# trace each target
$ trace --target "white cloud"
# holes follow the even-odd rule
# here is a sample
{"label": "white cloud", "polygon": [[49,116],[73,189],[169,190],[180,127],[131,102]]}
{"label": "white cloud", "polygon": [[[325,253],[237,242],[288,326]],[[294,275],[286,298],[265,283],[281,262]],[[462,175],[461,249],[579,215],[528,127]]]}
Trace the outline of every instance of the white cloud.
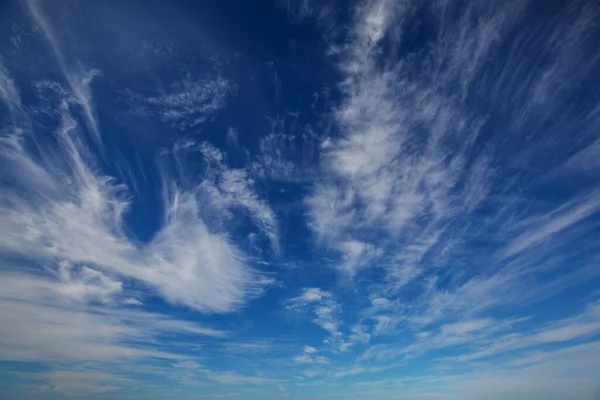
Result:
{"label": "white cloud", "polygon": [[335,240],[342,232],[354,224],[355,212],[351,208],[353,202],[354,194],[350,190],[344,191],[339,190],[335,187],[326,185],[318,185],[315,189],[314,194],[305,200],[308,207],[309,225],[313,229],[320,239],[328,239],[332,236]]}
{"label": "white cloud", "polygon": [[93,138],[99,145],[101,142],[101,136],[99,131],[98,122],[94,110],[90,86],[91,81],[101,72],[94,69],[86,69],[79,65],[73,65],[69,64],[67,59],[64,55],[62,46],[57,38],[52,25],[45,16],[42,8],[37,0],[27,0],[26,2],[31,16],[36,25],[40,28],[52,50],[60,68],[71,89],[71,95],[75,101],[81,108],[85,117],[86,123],[93,136]]}
{"label": "white cloud", "polygon": [[550,330],[543,331],[537,334],[532,338],[532,342],[541,344],[546,343],[553,343],[567,341],[577,338],[587,336],[600,331],[600,321],[596,322],[584,323],[561,327]]}
{"label": "white cloud", "polygon": [[335,300],[330,292],[325,291],[318,288],[305,288],[300,296],[292,298],[286,301],[288,309],[297,310],[309,307],[314,315],[313,322],[324,330],[330,334],[329,341],[336,341],[340,339],[341,333],[339,330],[341,323],[340,317],[341,307]]}
{"label": "white cloud", "polygon": [[545,215],[533,218],[531,221],[525,221],[521,224],[525,227],[524,232],[517,237],[506,246],[502,253],[503,257],[509,257],[534,247],[553,235],[569,228],[596,213],[600,208],[600,193],[596,190],[586,195],[567,203]]}
{"label": "white cloud", "polygon": [[233,371],[217,372],[204,369],[200,371],[206,375],[206,377],[210,380],[220,383],[230,385],[243,385],[247,384],[256,385],[263,385],[267,384],[276,385],[281,383],[284,381],[277,379],[254,376],[241,375]]}
{"label": "white cloud", "polygon": [[309,354],[313,354],[317,352],[317,350],[313,347],[306,345],[304,348],[304,352]]}
{"label": "white cloud", "polygon": [[16,186],[5,187],[5,198],[0,215],[0,229],[6,233],[0,241],[0,247],[4,253],[19,255],[33,261],[52,262],[67,261],[74,264],[89,264],[118,275],[136,279],[154,288],[168,301],[206,312],[228,312],[243,304],[245,297],[257,294],[268,280],[261,277],[245,265],[244,256],[230,241],[225,234],[211,232],[202,219],[200,202],[193,192],[182,192],[174,187],[165,199],[164,225],[148,245],[139,246],[122,232],[123,217],[129,205],[126,189],[123,185],[116,184],[113,178],[101,175],[88,165],[92,162],[81,146],[76,121],[70,116],[68,104],[63,103],[62,124],[58,133],[58,140],[66,152],[60,160],[51,158],[37,160],[28,153],[28,137],[14,136],[3,142],[3,158],[8,168],[8,173],[19,179],[23,171],[33,171],[27,179],[13,182]]}
{"label": "white cloud", "polygon": [[209,399],[222,398],[233,397],[238,396],[241,394],[237,392],[231,392],[229,393],[223,393],[203,394],[198,394],[193,397],[196,398],[201,398],[199,399],[205,398]]}
{"label": "white cloud", "polygon": [[[224,337],[230,333],[213,329],[165,315],[127,308],[127,299],[119,295],[121,290],[105,290],[112,287],[119,287],[120,282],[111,281],[91,270],[80,271],[80,275],[73,275],[73,271],[62,271],[63,276],[47,273],[34,274],[17,267],[13,272],[6,269],[2,272],[0,282],[0,338],[0,358],[9,361],[44,363],[51,367],[45,373],[30,373],[30,379],[39,379],[50,382],[50,390],[81,396],[113,390],[130,385],[140,377],[129,377],[132,368],[138,371],[140,363],[151,371],[171,361],[189,359],[190,355],[166,350],[163,345],[165,335],[174,335]],[[80,276],[80,280],[72,281],[73,276]],[[122,367],[128,372],[116,373]],[[72,280],[65,283],[65,276]],[[85,364],[94,368],[84,368]]]}
{"label": "white cloud", "polygon": [[[368,344],[371,338],[371,334],[368,333],[369,329],[368,325],[362,324],[357,324],[351,328],[351,332],[348,337],[348,340],[341,340],[340,346],[339,348],[342,352],[350,350],[358,344]],[[374,335],[376,330],[374,329]]]}
{"label": "white cloud", "polygon": [[274,350],[277,344],[270,340],[248,340],[246,337],[243,341],[235,342],[228,342],[224,344],[224,352],[227,354],[239,354],[246,353],[250,354],[259,353],[265,353]]}
{"label": "white cloud", "polygon": [[334,373],[334,377],[337,378],[343,378],[343,377],[355,375],[360,374],[366,371],[367,370],[363,367],[351,367]]}
{"label": "white cloud", "polygon": [[[348,35],[349,43],[336,49],[345,79],[341,85],[343,97],[334,119],[341,134],[324,149],[321,162],[323,177],[306,200],[310,225],[318,239],[340,254],[344,271],[355,274],[360,266],[384,267],[399,285],[405,284],[423,272],[416,266],[428,252],[438,244],[443,232],[459,211],[472,212],[486,197],[491,175],[487,157],[475,157],[471,171],[466,169],[470,147],[479,134],[482,124],[476,115],[471,114],[445,92],[444,79],[457,78],[462,63],[468,64],[485,55],[495,42],[495,35],[507,28],[502,17],[489,23],[488,31],[479,30],[480,26],[469,27],[472,31],[466,36],[460,27],[445,33],[456,40],[458,48],[446,47],[446,39],[433,43],[433,50],[424,57],[440,57],[450,64],[438,83],[429,75],[435,72],[406,60],[394,64],[384,62],[385,55],[381,43],[387,38],[400,46],[402,25],[411,18],[416,5],[401,5],[388,1],[373,1],[357,7]],[[402,254],[386,254],[389,250],[386,246],[389,242],[401,244],[391,248],[402,249]],[[377,257],[362,259],[362,255],[367,253],[366,246],[373,246],[369,252]],[[457,186],[462,181],[468,182],[466,186]],[[396,258],[394,266],[388,258]],[[461,76],[464,81],[473,77]],[[476,70],[477,64],[468,67]]]}
{"label": "white cloud", "polygon": [[342,254],[342,263],[340,267],[343,271],[352,276],[356,274],[358,269],[362,267],[368,267],[370,262],[373,262],[377,257],[381,255],[381,251],[377,249],[372,245],[356,240],[348,240],[350,241],[345,241],[339,244],[339,248]]}
{"label": "white cloud", "polygon": [[167,124],[182,131],[195,128],[212,117],[215,112],[223,107],[228,96],[235,90],[235,86],[217,73],[213,73],[214,76],[193,76],[189,74],[171,84],[164,90],[158,93],[146,94],[128,93],[132,108],[131,112],[134,116],[149,118],[157,116]]}
{"label": "white cloud", "polygon": [[[547,198],[547,203],[530,203],[542,183],[537,179],[560,160],[567,161],[579,145],[571,147],[566,131],[581,131],[581,145],[595,143],[593,129],[584,128],[597,120],[597,107],[589,105],[571,122],[579,128],[569,128],[567,122],[549,133],[542,126],[551,120],[526,93],[540,86],[547,92],[539,101],[548,104],[549,80],[536,75],[536,67],[520,61],[526,57],[519,45],[534,37],[554,52],[560,52],[564,64],[566,56],[583,61],[582,76],[590,76],[590,69],[599,65],[573,52],[576,40],[587,42],[594,31],[583,8],[569,9],[577,24],[562,23],[549,29],[551,38],[525,28],[517,40],[511,34],[515,29],[520,32],[524,6],[520,2],[496,4],[470,3],[457,11],[448,4],[437,4],[431,9],[420,4],[374,1],[358,4],[344,31],[344,39],[331,46],[330,53],[341,71],[341,101],[334,110],[335,134],[323,141],[320,163],[321,175],[305,200],[309,225],[317,241],[335,254],[336,264],[360,285],[383,269],[384,278],[368,287],[369,296],[379,300],[360,314],[370,316],[370,335],[383,336],[445,324],[447,342],[472,335],[480,328],[487,333],[490,319],[483,314],[518,304],[538,302],[584,280],[598,277],[584,261],[571,259],[570,243],[594,243],[592,219],[598,212],[596,189],[572,190],[566,199]],[[426,45],[412,53],[414,23],[422,11],[429,13],[437,34],[425,35]],[[499,57],[499,48],[511,48],[511,56],[497,69],[485,61]],[[507,126],[497,129],[493,125],[499,116],[476,104],[480,102],[499,110]],[[550,61],[548,75],[558,79],[566,71]],[[527,169],[547,153],[550,157],[536,170]],[[497,75],[504,85],[513,84],[511,91],[498,86],[492,77]],[[561,79],[573,92],[575,78]],[[514,165],[526,172],[513,176]],[[407,54],[394,53],[395,46],[406,50]],[[585,256],[596,251],[586,245]],[[529,77],[521,81],[515,70]],[[353,346],[346,342],[341,348],[346,351]],[[515,82],[523,82],[523,93]],[[565,145],[558,150],[556,139]],[[508,165],[501,160],[510,154]],[[560,44],[567,31],[570,37]],[[448,21],[449,12],[457,19]]]}
{"label": "white cloud", "polygon": [[[248,298],[259,294],[270,281],[248,266],[246,257],[231,241],[222,225],[219,231],[211,230],[204,219],[209,211],[196,187],[179,189],[163,170],[164,206],[162,226],[147,243],[140,243],[128,236],[123,225],[131,200],[129,190],[115,178],[101,174],[76,119],[72,106],[91,107],[92,101],[88,86],[84,97],[75,99],[62,89],[55,94],[60,98],[58,104],[44,103],[47,112],[61,120],[56,133],[42,150],[36,143],[37,132],[31,130],[34,125],[21,109],[18,90],[3,66],[0,79],[2,100],[9,105],[14,129],[2,138],[0,160],[3,167],[2,198],[0,206],[0,248],[3,258],[13,260],[2,267],[0,326],[0,359],[42,363],[51,367],[48,374],[36,377],[50,382],[50,390],[86,395],[119,389],[125,382],[94,371],[80,372],[77,368],[91,363],[99,368],[115,370],[114,364],[136,368],[144,364],[150,374],[162,368],[166,362],[194,363],[193,357],[172,350],[172,344],[165,346],[165,335],[227,337],[230,333],[161,314],[144,311],[144,304],[137,298],[140,293],[158,295],[168,302],[206,313],[226,313],[243,306]],[[249,210],[257,224],[277,246],[275,217],[269,207],[253,193],[251,180],[238,171],[223,168],[219,188],[233,205]],[[222,382],[258,384],[276,382],[267,378],[247,377],[232,372],[215,373],[205,372],[206,378]],[[88,124],[94,124],[93,114],[86,115]],[[55,369],[56,365],[72,369],[68,371]]]}
{"label": "white cloud", "polygon": [[377,296],[371,299],[371,305],[373,310],[384,310],[392,308],[394,308],[394,302],[393,302],[386,298]]}
{"label": "white cloud", "polygon": [[52,391],[60,393],[66,396],[77,396],[84,397],[117,390],[120,386],[134,384],[134,380],[117,374],[86,368],[67,370],[69,369],[55,370],[41,374],[39,378],[49,383],[49,387]]}
{"label": "white cloud", "polygon": [[[477,399],[484,398],[492,400],[509,398],[524,399],[541,397],[551,399],[575,398],[589,400],[594,399],[600,389],[595,379],[600,370],[600,365],[598,361],[600,348],[597,341],[556,350],[547,351],[530,356],[530,362],[519,366],[508,363],[497,363],[487,366],[480,366],[478,370],[471,373],[455,376],[447,376],[447,382],[442,385],[443,390],[451,390],[460,394],[462,398]],[[434,382],[428,382],[428,385],[438,385]]]}
{"label": "white cloud", "polygon": [[0,96],[4,103],[10,108],[11,114],[13,114],[22,107],[21,103],[20,94],[18,89],[10,75],[9,71],[5,67],[2,63],[0,58]]}
{"label": "white cloud", "polygon": [[305,288],[302,292],[301,296],[289,299],[288,302],[292,307],[301,306],[316,302],[320,302],[324,299],[328,299],[332,297],[331,293],[318,288]]}
{"label": "white cloud", "polygon": [[[59,291],[65,297],[74,299],[83,303],[95,300],[105,304],[113,302],[113,297],[122,294],[122,283],[114,280],[99,271],[87,267],[83,267],[78,271],[74,271],[74,268],[67,262],[63,262],[59,264],[58,275],[63,284]],[[131,303],[131,298],[127,300]]]}
{"label": "white cloud", "polygon": [[[222,161],[224,155],[220,154],[218,162],[218,170],[214,182],[205,180],[201,186],[202,190],[206,190],[212,201],[216,207],[239,207],[247,210],[255,222],[268,238],[274,251],[278,251],[279,247],[278,222],[274,213],[267,202],[259,198],[253,187],[254,182],[243,169],[228,169]],[[217,150],[206,144],[202,147],[204,153],[210,152],[214,154]]]}
{"label": "white cloud", "polygon": [[449,358],[447,360],[458,361],[467,361],[490,357],[511,351],[525,349],[548,344],[556,344],[566,342],[577,339],[584,339],[590,337],[594,334],[600,332],[600,310],[597,303],[593,303],[588,306],[586,310],[578,315],[562,319],[531,332],[523,333],[511,333],[504,335],[494,337],[489,344],[482,346],[476,351]]}
{"label": "white cloud", "polygon": [[490,319],[477,319],[473,320],[442,325],[441,329],[443,334],[450,335],[457,335],[478,331],[487,327],[494,322]]}
{"label": "white cloud", "polygon": [[327,357],[314,355],[318,352],[314,347],[308,346],[304,346],[303,353],[294,357],[293,360],[294,362],[302,364],[316,364],[325,365],[330,363],[332,361]]}
{"label": "white cloud", "polygon": [[314,312],[316,317],[313,322],[329,333],[334,340],[341,335],[339,328],[341,323],[339,319],[338,315],[340,311],[340,307],[337,303],[333,301],[329,301],[322,305],[320,305],[314,308]]}
{"label": "white cloud", "polygon": [[330,363],[330,359],[326,357],[322,356],[314,356],[305,353],[297,356],[293,358],[293,361],[297,363],[306,364],[323,364],[325,365]]}
{"label": "white cloud", "polygon": [[[305,200],[309,224],[318,242],[339,255],[339,265],[359,282],[378,273],[366,269],[383,269],[386,278],[368,288],[373,305],[363,312],[371,325],[363,338],[398,334],[415,335],[406,346],[375,344],[362,355],[367,359],[383,362],[406,356],[412,357],[435,348],[463,346],[476,339],[483,345],[501,330],[507,330],[512,324],[481,315],[498,308],[543,298],[544,284],[528,286],[524,283],[535,281],[533,261],[521,259],[513,264],[493,259],[495,255],[461,246],[481,233],[483,242],[489,239],[489,231],[500,230],[495,240],[507,244],[503,253],[514,255],[539,244],[552,235],[559,234],[596,212],[595,193],[554,208],[546,217],[533,219],[528,231],[519,222],[518,202],[498,207],[513,182],[504,181],[494,151],[511,152],[501,139],[485,150],[474,145],[488,129],[487,116],[471,105],[482,87],[481,74],[488,71],[485,60],[495,55],[506,36],[518,23],[523,8],[515,3],[485,6],[478,3],[467,4],[459,13],[457,22],[448,22],[449,5],[438,4],[430,10],[439,32],[418,52],[401,58],[389,48],[405,45],[404,35],[411,37],[412,21],[420,4],[399,5],[386,1],[360,3],[355,10],[343,44],[332,46],[331,53],[338,62],[343,79],[340,84],[342,99],[334,114],[337,135],[323,142],[320,164],[322,174]],[[561,330],[551,334],[562,335],[596,329],[586,324],[573,330]],[[340,350],[347,351],[354,346],[354,341],[340,341]],[[512,127],[506,134],[515,140],[524,133]],[[341,325],[321,323],[332,332],[339,332]],[[556,292],[567,286],[556,280]],[[482,206],[488,208],[480,215],[476,214]],[[472,254],[473,258],[466,260],[464,253]],[[518,151],[526,159],[529,153]]]}
{"label": "white cloud", "polygon": [[[242,307],[249,298],[259,294],[271,281],[247,265],[247,258],[231,240],[227,232],[227,219],[208,224],[205,217],[223,217],[220,207],[246,210],[276,249],[278,245],[277,222],[271,208],[254,192],[252,179],[242,170],[229,169],[223,164],[217,166],[219,175],[214,183],[220,194],[221,205],[212,204],[196,183],[181,182],[161,168],[163,191],[163,224],[147,243],[140,243],[126,234],[124,219],[131,202],[128,188],[98,170],[72,109],[74,102],[63,89],[56,93],[61,99],[58,105],[43,103],[61,121],[54,138],[59,146],[49,146],[39,153],[31,123],[20,127],[22,120],[29,123],[29,116],[21,113],[18,92],[6,70],[2,69],[2,100],[10,104],[15,130],[2,138],[3,196],[0,206],[1,255],[19,261],[2,269],[0,357],[5,360],[45,363],[53,372],[41,378],[51,382],[49,390],[86,395],[119,389],[125,382],[100,378],[99,373],[85,372],[86,378],[76,379],[76,373],[57,373],[54,365],[76,369],[87,362],[109,370],[116,363],[133,369],[144,363],[150,374],[159,370],[169,361],[177,361],[178,365],[194,365],[193,357],[176,352],[163,340],[167,335],[225,337],[231,333],[143,310],[144,304],[136,298],[141,294],[158,295],[168,302],[206,313],[226,313]],[[205,379],[232,384],[265,384],[282,382],[268,378],[241,375],[231,371],[219,373],[200,368]],[[192,384],[198,375],[187,371],[181,380]],[[223,162],[222,154],[213,149],[211,162]],[[184,143],[177,151],[196,151]]]}

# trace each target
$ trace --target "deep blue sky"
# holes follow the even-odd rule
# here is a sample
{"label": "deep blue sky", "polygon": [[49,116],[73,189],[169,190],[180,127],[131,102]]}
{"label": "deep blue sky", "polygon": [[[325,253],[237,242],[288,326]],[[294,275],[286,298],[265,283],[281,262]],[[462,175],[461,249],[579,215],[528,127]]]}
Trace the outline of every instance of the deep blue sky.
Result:
{"label": "deep blue sky", "polygon": [[600,396],[600,246],[600,55],[600,7],[592,1],[291,1],[110,1],[25,0],[0,3],[0,398],[13,399],[281,399],[575,399],[592,400]]}

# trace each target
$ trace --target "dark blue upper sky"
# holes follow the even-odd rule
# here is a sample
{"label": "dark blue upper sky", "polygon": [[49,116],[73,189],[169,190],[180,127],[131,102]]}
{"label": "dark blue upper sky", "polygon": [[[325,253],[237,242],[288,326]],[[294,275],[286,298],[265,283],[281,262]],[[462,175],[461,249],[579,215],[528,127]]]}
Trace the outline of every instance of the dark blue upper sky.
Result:
{"label": "dark blue upper sky", "polygon": [[468,399],[595,399],[600,393],[600,306],[599,299],[600,157],[600,8],[592,1],[311,1],[120,1],[14,0],[0,3],[0,397],[11,399],[113,398],[268,399],[413,399],[422,397]]}

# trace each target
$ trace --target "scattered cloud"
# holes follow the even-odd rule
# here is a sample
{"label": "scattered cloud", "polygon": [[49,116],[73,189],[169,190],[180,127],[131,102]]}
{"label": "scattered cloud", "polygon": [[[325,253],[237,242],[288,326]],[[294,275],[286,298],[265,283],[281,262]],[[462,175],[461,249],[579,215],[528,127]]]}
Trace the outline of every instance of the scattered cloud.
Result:
{"label": "scattered cloud", "polygon": [[223,107],[228,96],[235,92],[236,86],[216,74],[212,76],[202,76],[198,77],[188,74],[181,79],[173,83],[169,87],[157,94],[141,94],[129,91],[128,99],[132,107],[131,113],[136,117],[152,119],[157,115],[162,122],[179,130],[183,131],[195,128],[213,116],[215,112]]}
{"label": "scattered cloud", "polygon": [[[245,263],[243,254],[223,234],[211,232],[200,215],[199,199],[195,194],[168,187],[170,191],[165,198],[163,226],[148,245],[141,247],[125,235],[121,226],[130,202],[126,188],[110,177],[100,175],[89,166],[90,162],[77,137],[79,127],[69,112],[68,104],[63,103],[57,139],[65,151],[63,160],[36,160],[28,152],[26,137],[14,134],[2,143],[4,162],[17,174],[29,169],[34,173],[27,180],[13,181],[16,186],[7,187],[0,222],[3,232],[11,232],[0,241],[0,247],[5,252],[41,262],[84,264],[89,263],[118,275],[136,279],[156,289],[168,301],[208,312],[227,312],[242,304],[246,296],[258,292],[269,280],[256,275]],[[245,186],[236,186],[234,182],[229,193],[246,190]],[[253,204],[254,198],[242,197],[242,202]],[[63,176],[70,179],[66,187],[61,181]],[[24,183],[28,184],[20,191],[15,190]]]}
{"label": "scattered cloud", "polygon": [[331,293],[322,290],[318,288],[305,288],[300,296],[286,300],[288,309],[295,310],[310,309],[313,316],[312,322],[320,327],[330,335],[328,341],[333,341],[337,342],[341,336],[341,332],[339,330],[341,323],[340,317],[341,307],[338,302],[334,299]]}

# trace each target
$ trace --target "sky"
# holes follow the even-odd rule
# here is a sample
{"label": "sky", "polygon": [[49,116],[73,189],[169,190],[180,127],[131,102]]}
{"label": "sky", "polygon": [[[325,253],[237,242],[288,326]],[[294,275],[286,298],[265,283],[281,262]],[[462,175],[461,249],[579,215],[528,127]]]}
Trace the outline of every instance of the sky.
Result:
{"label": "sky", "polygon": [[600,8],[594,0],[553,1],[535,0],[261,0],[245,1],[89,0],[8,0],[0,2],[0,399],[291,399],[361,399],[594,400],[600,397]]}

